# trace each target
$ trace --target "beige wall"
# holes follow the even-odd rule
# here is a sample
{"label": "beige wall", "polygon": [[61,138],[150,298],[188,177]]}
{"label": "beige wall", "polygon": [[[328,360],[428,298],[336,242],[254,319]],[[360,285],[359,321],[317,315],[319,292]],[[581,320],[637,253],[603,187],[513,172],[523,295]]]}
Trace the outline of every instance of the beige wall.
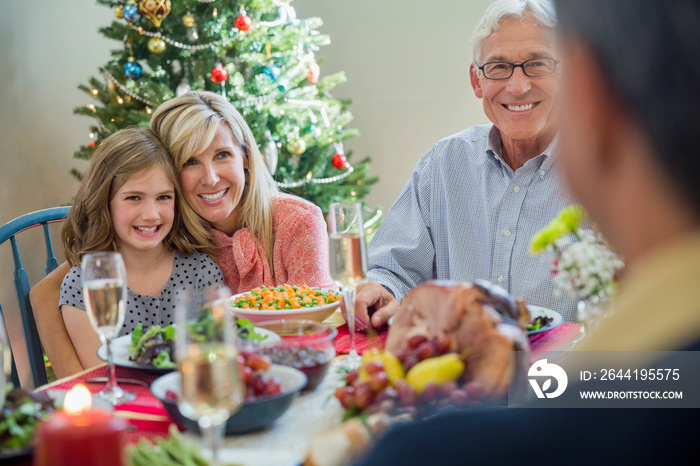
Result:
{"label": "beige wall", "polygon": [[[370,155],[374,158],[371,172],[382,178],[367,201],[387,209],[392,205],[412,171],[419,157],[441,138],[470,126],[485,122],[480,103],[473,95],[469,86],[468,67],[471,56],[468,45],[470,35],[488,0],[435,0],[428,2],[417,0],[297,0],[293,2],[299,17],[318,16],[324,19],[323,32],[331,35],[332,44],[318,52],[326,61],[321,73],[345,70],[349,81],[336,89],[335,96],[353,98],[354,126],[360,129],[362,137],[347,143],[357,156]],[[68,171],[73,167],[84,169],[86,163],[71,158],[75,148],[86,141],[90,119],[72,115],[73,107],[88,104],[90,99],[75,87],[97,73],[97,68],[109,60],[109,50],[120,45],[99,35],[96,28],[109,24],[113,17],[111,10],[90,0],[0,0],[0,199],[0,224],[26,212],[69,202],[78,186]],[[7,244],[0,248],[0,303],[7,314],[15,314],[15,300],[11,285],[11,256]],[[25,265],[33,282],[42,275],[43,260],[28,260]],[[27,251],[40,247],[41,236],[35,233],[23,248]],[[16,339],[20,332],[15,323],[9,329]]]}

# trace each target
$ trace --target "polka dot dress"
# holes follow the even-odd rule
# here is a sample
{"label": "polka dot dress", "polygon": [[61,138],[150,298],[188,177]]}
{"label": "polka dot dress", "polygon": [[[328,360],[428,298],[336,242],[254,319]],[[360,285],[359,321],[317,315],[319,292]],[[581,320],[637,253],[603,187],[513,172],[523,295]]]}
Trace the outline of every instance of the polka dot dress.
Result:
{"label": "polka dot dress", "polygon": [[[176,253],[173,270],[170,278],[165,286],[158,295],[152,296],[142,295],[134,292],[129,289],[125,317],[120,336],[132,333],[137,324],[141,323],[146,327],[154,325],[171,325],[175,318],[175,307],[176,297],[182,290],[201,291],[210,287],[216,287],[223,286],[223,280],[222,273],[218,265],[207,255],[198,253],[187,255]],[[66,304],[84,310],[85,306],[83,298],[81,272],[81,267],[77,265],[70,269],[62,283],[59,306]]]}

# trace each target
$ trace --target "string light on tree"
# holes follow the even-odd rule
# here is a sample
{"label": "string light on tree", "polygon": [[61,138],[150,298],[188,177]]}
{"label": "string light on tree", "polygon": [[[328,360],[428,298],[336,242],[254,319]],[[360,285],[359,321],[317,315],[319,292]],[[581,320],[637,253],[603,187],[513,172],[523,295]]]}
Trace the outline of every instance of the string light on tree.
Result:
{"label": "string light on tree", "polygon": [[274,175],[276,172],[278,161],[278,151],[277,146],[272,138],[271,130],[266,130],[264,134],[267,142],[265,144],[263,148],[263,156],[265,160],[267,166],[271,174]]}

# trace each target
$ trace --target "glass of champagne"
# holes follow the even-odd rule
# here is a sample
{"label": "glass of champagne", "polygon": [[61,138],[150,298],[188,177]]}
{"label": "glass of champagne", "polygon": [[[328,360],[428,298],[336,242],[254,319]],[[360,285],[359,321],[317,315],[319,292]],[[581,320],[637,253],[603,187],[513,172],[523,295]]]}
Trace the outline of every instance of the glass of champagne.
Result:
{"label": "glass of champagne", "polygon": [[241,408],[245,395],[245,386],[239,373],[236,320],[226,304],[228,297],[223,289],[207,293],[200,293],[179,291],[176,313],[176,359],[181,376],[181,393],[178,404],[180,411],[184,416],[197,421],[205,444],[211,448],[212,456],[212,465],[219,465],[218,451],[223,435],[226,422],[230,416]]}
{"label": "glass of champagne", "polygon": [[367,271],[367,257],[364,226],[361,203],[353,202],[332,203],[329,208],[328,221],[330,256],[330,271],[332,276],[342,287],[350,339],[350,350],[348,355],[339,361],[340,366],[351,370],[360,366],[360,358],[357,352],[355,342],[355,293],[357,285],[364,279]]}
{"label": "glass of champagne", "polygon": [[137,396],[120,388],[117,384],[116,375],[111,348],[111,342],[118,334],[123,324],[125,313],[127,290],[126,270],[121,254],[114,252],[99,252],[84,255],[82,261],[82,271],[83,291],[87,314],[90,322],[106,348],[108,369],[108,381],[104,389],[98,393],[99,397],[108,401],[114,405],[120,404],[134,400]]}

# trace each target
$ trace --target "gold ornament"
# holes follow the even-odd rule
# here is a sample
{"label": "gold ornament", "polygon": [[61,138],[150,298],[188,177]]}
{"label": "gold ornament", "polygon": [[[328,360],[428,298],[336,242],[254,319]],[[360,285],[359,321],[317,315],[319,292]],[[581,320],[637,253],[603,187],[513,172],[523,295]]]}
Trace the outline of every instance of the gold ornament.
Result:
{"label": "gold ornament", "polygon": [[306,150],[306,144],[304,140],[298,138],[294,138],[288,143],[287,148],[290,152],[296,155],[302,155]]}
{"label": "gold ornament", "polygon": [[123,5],[119,5],[115,10],[114,13],[116,18],[121,19],[123,18]]}
{"label": "gold ornament", "polygon": [[182,17],[183,24],[187,27],[193,27],[195,24],[195,20],[194,16],[188,13]]}
{"label": "gold ornament", "polygon": [[139,11],[150,20],[156,27],[160,27],[162,20],[170,13],[172,5],[170,0],[141,0],[139,3]]}
{"label": "gold ornament", "polygon": [[166,46],[166,42],[161,39],[156,37],[154,37],[148,40],[148,48],[152,53],[157,54],[161,53],[165,50]]}

